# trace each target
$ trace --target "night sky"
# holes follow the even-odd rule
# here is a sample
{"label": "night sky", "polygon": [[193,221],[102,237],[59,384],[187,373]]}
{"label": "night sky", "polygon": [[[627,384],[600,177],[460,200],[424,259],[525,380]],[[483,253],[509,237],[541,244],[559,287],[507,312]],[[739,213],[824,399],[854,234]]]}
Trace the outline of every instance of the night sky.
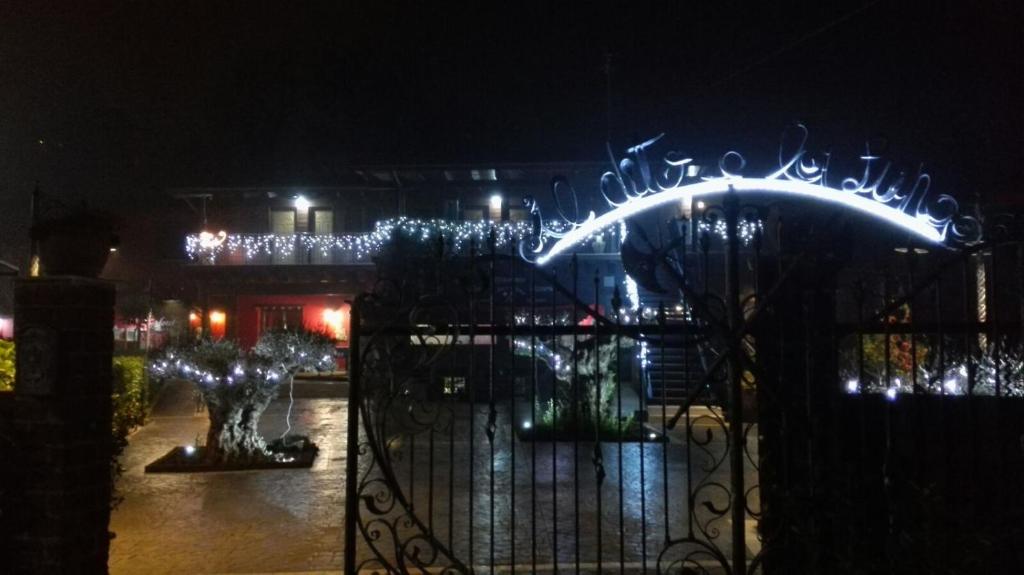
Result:
{"label": "night sky", "polygon": [[429,3],[345,2],[323,3],[277,2],[261,8],[254,2],[125,2],[72,8],[73,3],[4,2],[0,10],[0,188],[5,230],[0,257],[10,257],[25,228],[18,221],[36,180],[46,193],[127,211],[149,205],[169,187],[192,185],[331,185],[340,166],[362,164],[502,162],[604,159],[607,139],[617,151],[663,131],[672,146],[700,158],[712,158],[732,147],[755,160],[774,161],[781,129],[800,120],[812,129],[811,145],[854,159],[867,139],[887,143],[889,155],[912,166],[922,161],[934,177],[933,189],[965,199],[980,197],[1016,201],[1024,162],[1022,99],[1022,10],[1020,2],[881,2],[704,2],[576,4],[555,8],[510,1],[489,9],[470,2],[445,8]]}

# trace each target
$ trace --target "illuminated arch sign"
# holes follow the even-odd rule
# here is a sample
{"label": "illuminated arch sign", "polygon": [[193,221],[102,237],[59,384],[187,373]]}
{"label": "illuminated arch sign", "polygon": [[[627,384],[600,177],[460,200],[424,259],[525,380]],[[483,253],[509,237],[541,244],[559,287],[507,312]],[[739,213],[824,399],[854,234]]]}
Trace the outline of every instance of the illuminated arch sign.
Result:
{"label": "illuminated arch sign", "polygon": [[780,148],[778,169],[763,177],[744,177],[741,173],[747,161],[737,152],[728,152],[719,159],[717,174],[698,176],[690,167],[692,160],[673,153],[667,154],[656,169],[648,159],[649,149],[661,136],[629,149],[626,157],[601,178],[601,193],[611,209],[598,217],[593,211],[584,219],[579,218],[575,192],[565,179],[555,180],[553,192],[559,222],[544,223],[536,202],[529,201],[536,229],[532,245],[523,253],[543,265],[605,229],[646,211],[670,204],[726,192],[768,194],[833,203],[865,214],[928,242],[953,245],[974,243],[981,239],[981,227],[974,218],[960,214],[956,201],[949,195],[929,196],[930,177],[919,170],[913,175],[892,170],[892,164],[868,153],[861,157],[863,170],[859,177],[846,177],[835,187],[828,183],[829,157],[813,158],[804,149],[808,131],[802,126],[795,129],[797,145],[787,154],[785,134]]}

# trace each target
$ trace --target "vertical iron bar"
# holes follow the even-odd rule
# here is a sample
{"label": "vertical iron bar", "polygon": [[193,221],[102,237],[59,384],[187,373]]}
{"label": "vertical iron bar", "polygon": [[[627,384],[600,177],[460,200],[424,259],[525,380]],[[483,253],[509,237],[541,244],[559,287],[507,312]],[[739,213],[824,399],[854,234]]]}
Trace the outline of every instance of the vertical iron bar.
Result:
{"label": "vertical iron bar", "polygon": [[[618,491],[619,505],[618,510],[619,532],[619,551],[620,573],[624,573],[625,565],[624,505],[623,446],[625,429],[623,427],[622,407],[621,348],[621,299],[617,284],[613,291],[611,304],[615,315],[615,376],[617,399],[617,408],[616,427],[618,434]],[[643,439],[642,433],[640,439],[642,445]]]}
{"label": "vertical iron bar", "polygon": [[434,483],[435,451],[435,431],[433,425],[431,425],[428,432],[428,446],[429,450],[428,465],[428,529],[433,537],[434,532],[434,491],[435,487]]}
{"label": "vertical iron bar", "polygon": [[511,313],[513,330],[512,341],[510,392],[510,413],[509,436],[511,488],[510,499],[510,555],[511,575],[515,575],[516,569],[516,486],[516,439],[517,413],[516,407],[517,399],[516,386],[517,380],[515,344],[515,326],[516,298],[516,255],[515,242],[510,240],[510,248],[509,268],[510,284],[508,300],[506,304],[507,313]]}
{"label": "vertical iron bar", "polygon": [[[436,537],[434,526],[434,501],[435,479],[435,428],[432,424],[429,429],[429,463],[428,486],[428,528],[431,536]],[[436,241],[435,252],[437,258],[433,269],[434,281],[434,290],[439,296],[443,291],[443,282],[441,278],[440,271],[442,267],[444,256],[444,238],[443,234],[439,234]]]}
{"label": "vertical iron bar", "polygon": [[[1001,395],[1002,383],[1001,357],[1002,347],[998,328],[999,312],[999,295],[997,291],[998,283],[996,255],[998,250],[996,245],[993,245],[991,251],[991,278],[985,282],[986,286],[987,317],[990,328],[991,338],[989,345],[993,351],[993,363],[995,379],[995,394],[997,398]],[[984,269],[984,256],[982,256],[981,264]]]}
{"label": "vertical iron bar", "polygon": [[963,322],[966,327],[964,333],[964,356],[967,369],[967,391],[969,396],[973,396],[975,383],[975,372],[972,357],[972,342],[970,326],[976,324],[971,319],[969,295],[972,289],[971,274],[969,273],[971,258],[969,254],[965,253],[962,263],[962,308]]}
{"label": "vertical iron bar", "polygon": [[[884,344],[884,387],[886,392],[892,387],[891,370],[891,323],[889,317],[883,318],[884,324],[883,328]],[[883,306],[888,306],[891,300],[890,287],[890,275],[887,268],[885,274],[883,285]]]}
{"label": "vertical iron bar", "polygon": [[[662,459],[662,490],[664,530],[664,545],[668,545],[671,540],[669,516],[669,503],[668,462],[667,453],[668,449],[667,434],[667,402],[665,356],[666,346],[666,319],[664,301],[660,299],[658,310],[657,320],[659,327],[659,348],[661,399],[661,436],[663,440],[661,445]],[[689,429],[687,429],[686,438],[689,443]]]}
{"label": "vertical iron bar", "polygon": [[[692,476],[692,459],[691,442],[689,442],[691,425],[690,407],[688,406],[684,416],[685,434],[686,440],[684,448],[686,456],[686,464],[685,489],[687,505],[686,513],[687,523],[687,537],[693,537],[693,513],[690,512],[689,507],[691,501],[693,483]],[[690,392],[689,357],[687,346],[686,335],[686,315],[686,303],[684,299],[684,327],[681,345],[683,357],[684,387],[688,397]],[[667,438],[664,437],[661,439],[666,440],[665,447],[667,450]]]}
{"label": "vertical iron bar", "polygon": [[408,497],[410,511],[416,509],[415,494],[415,472],[416,466],[415,462],[416,444],[416,434],[411,432],[408,433],[409,441],[409,476],[408,480],[409,484]]}
{"label": "vertical iron bar", "polygon": [[[643,435],[646,431],[646,427],[643,422],[648,421],[647,404],[647,391],[646,378],[648,377],[644,363],[647,359],[641,354],[641,364],[638,373],[640,378],[639,385],[639,406],[641,438],[639,445],[639,452],[640,456],[639,469],[640,481],[639,488],[641,504],[641,572],[646,575],[647,528],[646,521],[646,481],[645,458],[645,444]],[[642,347],[643,334],[640,329],[642,320],[642,310],[637,300],[637,313],[636,317],[638,341]]]}
{"label": "vertical iron bar", "polygon": [[[557,450],[558,406],[555,400],[557,393],[558,382],[557,371],[557,363],[552,370],[551,407],[552,420],[551,431],[551,455],[552,467],[551,471],[552,491],[552,556],[553,570],[556,575],[559,571],[558,548],[558,527]],[[557,330],[557,291],[555,287],[557,280],[557,272],[553,271],[551,275],[551,307],[552,353],[557,352],[558,339]],[[551,363],[555,363],[554,358]]]}
{"label": "vertical iron bar", "polygon": [[862,283],[858,282],[857,288],[858,308],[857,334],[858,346],[857,352],[858,372],[857,389],[861,392],[865,391],[865,379],[866,371],[865,367],[864,348],[865,341],[864,328],[864,313],[865,289]]}
{"label": "vertical iron bar", "polygon": [[914,328],[915,316],[915,307],[914,302],[916,295],[915,282],[916,253],[914,247],[909,247],[907,253],[908,257],[909,285],[912,290],[907,301],[908,311],[908,321],[910,330],[911,360],[911,381],[913,393],[919,393],[923,391],[918,386],[917,363],[917,346],[916,329]]}
{"label": "vertical iron bar", "polygon": [[495,476],[496,471],[495,454],[496,410],[494,392],[495,369],[494,360],[494,350],[497,343],[495,329],[495,315],[496,271],[495,267],[496,253],[496,239],[494,226],[490,232],[488,241],[490,254],[489,267],[489,324],[490,334],[488,350],[488,423],[487,432],[489,447],[490,466],[489,483],[489,558],[492,575],[495,570]]}
{"label": "vertical iron bar", "polygon": [[[809,501],[815,501],[817,496],[818,484],[815,477],[816,463],[815,443],[817,439],[816,429],[813,424],[815,413],[813,386],[813,370],[815,349],[812,344],[815,333],[812,327],[811,312],[811,304],[806,297],[801,303],[801,315],[803,338],[803,405],[804,411],[802,415],[805,423],[804,442],[806,453],[803,461],[805,465],[806,476],[804,480],[807,486],[807,496]],[[820,554],[817,549],[811,549],[809,561],[814,571],[820,569],[817,565],[821,563]],[[819,524],[816,517],[812,514],[808,519],[807,528],[809,533],[817,533]]]}
{"label": "vertical iron bar", "polygon": [[943,316],[941,290],[942,286],[940,277],[936,282],[934,291],[935,297],[935,311],[938,339],[939,383],[944,395],[946,392],[945,386],[946,368],[945,343],[945,332],[943,324]]}
{"label": "vertical iron bar", "polygon": [[[732,502],[732,561],[732,573],[742,575],[746,573],[745,522],[745,501],[743,467],[743,433],[742,372],[739,343],[729,353],[727,367],[730,389],[730,420],[731,450],[730,455]],[[739,298],[738,238],[737,221],[739,213],[738,197],[731,185],[724,202],[727,236],[726,270],[727,315],[730,341],[737,334],[743,321]]]}
{"label": "vertical iron bar", "polygon": [[[597,572],[601,574],[603,563],[603,504],[602,489],[604,477],[603,456],[601,442],[601,382],[599,325],[595,318],[593,322],[594,334],[593,338],[594,344],[594,362],[595,410],[593,414],[595,431],[595,440],[593,454],[593,461],[595,466],[597,533]],[[596,313],[599,303],[599,277],[595,271],[594,284],[594,310]]]}
{"label": "vertical iron bar", "polygon": [[572,287],[573,300],[572,325],[573,334],[572,343],[572,380],[571,384],[573,423],[573,484],[574,516],[574,547],[575,571],[579,572],[581,563],[580,548],[580,509],[579,472],[579,438],[583,430],[580,418],[579,362],[578,353],[579,300],[578,280],[579,276],[578,259],[577,254],[573,253],[571,261],[571,271],[573,276]]}
{"label": "vertical iron bar", "polygon": [[457,409],[456,400],[456,373],[462,372],[458,367],[458,360],[459,330],[457,326],[461,323],[457,310],[456,315],[456,329],[452,330],[450,345],[451,366],[449,372],[449,397],[450,419],[448,433],[448,511],[447,515],[448,529],[448,547],[454,554],[454,499],[455,493],[454,489],[455,483],[455,444],[456,414]]}
{"label": "vertical iron bar", "polygon": [[360,300],[357,298],[351,305],[350,319],[351,333],[349,342],[350,354],[350,375],[346,455],[346,490],[345,513],[344,566],[345,573],[356,573],[356,525],[359,506],[358,498],[359,410],[362,398],[360,344],[361,322]]}
{"label": "vertical iron bar", "polygon": [[469,408],[469,428],[468,503],[468,564],[472,570],[475,564],[475,504],[475,421],[476,399],[475,386],[476,382],[475,371],[476,347],[476,301],[475,284],[477,280],[476,273],[476,252],[475,239],[471,238],[470,243],[470,259],[469,266],[470,270],[469,297],[469,359],[468,364],[469,376],[467,380],[467,389]]}
{"label": "vertical iron bar", "polygon": [[537,380],[538,370],[536,351],[536,336],[537,332],[536,319],[537,315],[536,304],[536,266],[530,265],[530,331],[531,375],[530,430],[534,435],[534,439],[530,442],[531,460],[531,561],[532,573],[537,571],[537,542],[536,538],[537,526],[536,513],[537,483],[536,468],[537,464],[536,451],[537,436],[534,430],[536,423]]}

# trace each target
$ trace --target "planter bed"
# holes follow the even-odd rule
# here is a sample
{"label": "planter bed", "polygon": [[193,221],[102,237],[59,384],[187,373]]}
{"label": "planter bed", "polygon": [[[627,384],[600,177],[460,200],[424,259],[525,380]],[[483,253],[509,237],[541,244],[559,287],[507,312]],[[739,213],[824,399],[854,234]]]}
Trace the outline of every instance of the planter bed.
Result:
{"label": "planter bed", "polygon": [[311,468],[318,452],[317,446],[304,438],[293,437],[289,440],[295,444],[285,448],[279,439],[268,444],[268,448],[271,452],[271,459],[248,462],[210,462],[205,459],[205,446],[197,446],[190,450],[185,446],[174,447],[167,453],[145,467],[145,473],[180,473],[280,469]]}

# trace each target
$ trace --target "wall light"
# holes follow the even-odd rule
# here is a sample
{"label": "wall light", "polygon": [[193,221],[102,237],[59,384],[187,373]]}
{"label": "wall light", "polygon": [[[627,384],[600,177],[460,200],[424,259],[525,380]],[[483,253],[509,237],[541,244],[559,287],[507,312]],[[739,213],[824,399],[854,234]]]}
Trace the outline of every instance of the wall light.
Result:
{"label": "wall light", "polygon": [[304,211],[308,210],[311,206],[311,202],[306,198],[302,195],[298,195],[295,200],[295,207],[300,211]]}
{"label": "wall light", "polygon": [[489,202],[492,210],[501,210],[503,203],[503,197],[499,194],[493,194],[490,198]]}
{"label": "wall light", "polygon": [[210,322],[213,324],[223,324],[226,319],[226,314],[222,311],[211,311],[209,314]]}
{"label": "wall light", "polygon": [[215,234],[207,231],[200,232],[199,237],[199,244],[202,249],[213,249],[223,244],[226,239],[227,235],[226,231],[222,230]]}
{"label": "wall light", "polygon": [[323,310],[323,322],[329,333],[335,339],[341,340],[345,338],[344,314],[344,310],[340,309],[332,309],[328,308]]}

